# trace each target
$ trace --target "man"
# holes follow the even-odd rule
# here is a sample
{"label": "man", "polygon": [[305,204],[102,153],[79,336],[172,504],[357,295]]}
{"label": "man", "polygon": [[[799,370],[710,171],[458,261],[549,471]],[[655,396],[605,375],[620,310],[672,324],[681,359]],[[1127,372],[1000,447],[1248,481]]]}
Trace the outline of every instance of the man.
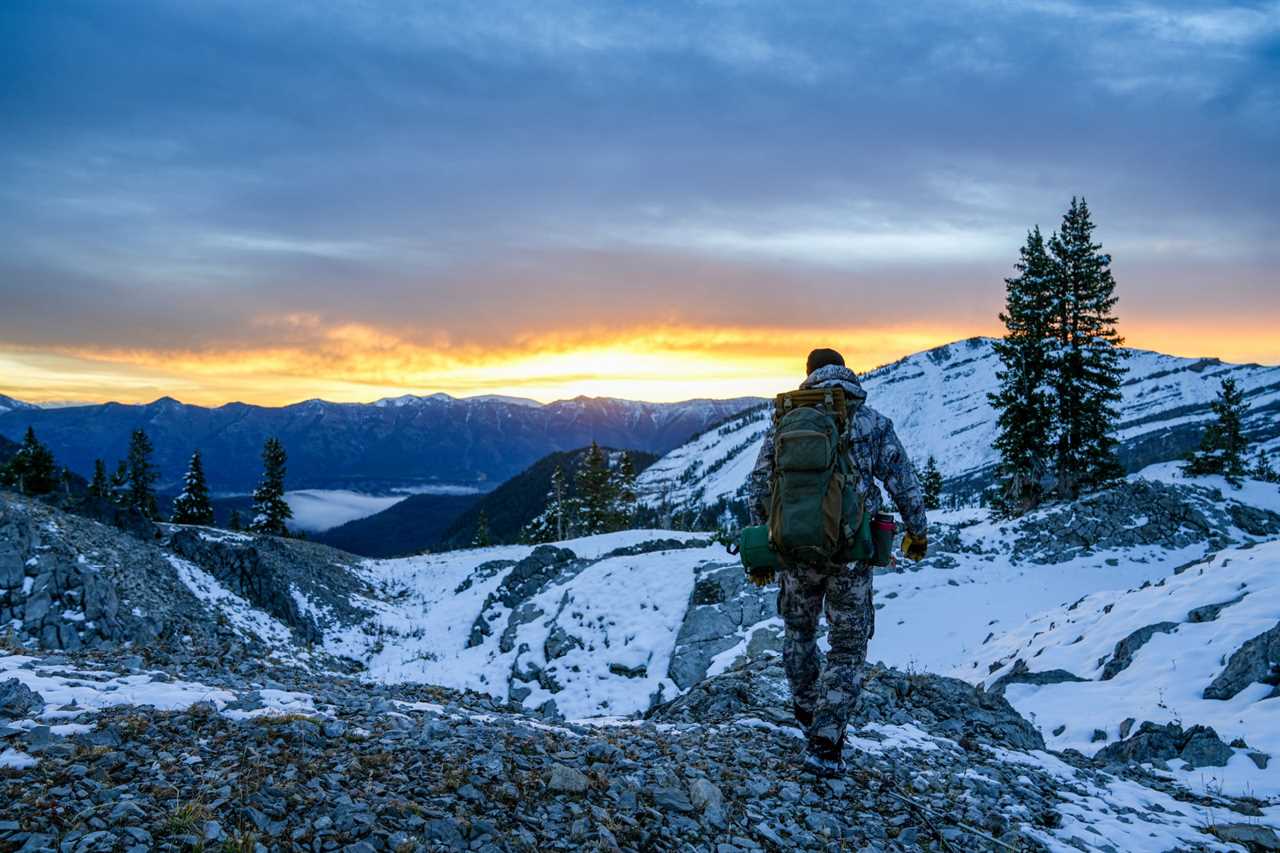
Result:
{"label": "man", "polygon": [[[860,561],[852,566],[791,566],[780,571],[778,608],[785,625],[783,656],[797,720],[805,728],[808,744],[805,764],[819,774],[830,775],[843,771],[842,751],[847,723],[857,703],[862,686],[868,641],[873,630],[872,564]],[[843,357],[832,349],[818,349],[809,354],[803,389],[843,387],[849,410],[848,446],[859,478],[857,489],[869,514],[882,511],[883,499],[875,480],[881,480],[906,524],[903,552],[909,559],[922,560],[927,550],[927,522],[922,490],[907,455],[888,418],[864,404],[866,394],[855,373],[845,366]],[[774,434],[769,430],[748,484],[752,524],[764,524],[767,520],[774,463]],[[830,648],[824,669],[816,644],[819,615],[824,609],[828,620]]]}

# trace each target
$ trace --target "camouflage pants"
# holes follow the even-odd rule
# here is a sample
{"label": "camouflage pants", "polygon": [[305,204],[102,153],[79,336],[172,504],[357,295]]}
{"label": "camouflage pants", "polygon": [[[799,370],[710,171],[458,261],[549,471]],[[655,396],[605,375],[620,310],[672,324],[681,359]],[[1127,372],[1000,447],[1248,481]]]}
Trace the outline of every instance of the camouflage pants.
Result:
{"label": "camouflage pants", "polygon": [[[868,642],[873,631],[874,611],[872,604],[872,569],[869,563],[858,563],[831,573],[810,569],[788,569],[781,572],[778,608],[785,625],[783,652],[784,665],[796,706],[813,712],[813,722],[808,735],[836,743],[842,739],[848,720],[856,708],[862,685]],[[817,646],[817,632],[820,614],[824,611],[827,618],[830,648],[824,667]]]}

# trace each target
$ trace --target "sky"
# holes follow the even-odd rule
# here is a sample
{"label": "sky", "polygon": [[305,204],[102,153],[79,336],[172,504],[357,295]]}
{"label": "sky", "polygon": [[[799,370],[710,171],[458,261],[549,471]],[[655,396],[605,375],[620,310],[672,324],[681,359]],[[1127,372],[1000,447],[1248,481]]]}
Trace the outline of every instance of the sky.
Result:
{"label": "sky", "polygon": [[147,401],[166,394],[194,403],[368,400],[399,393],[511,394],[547,400],[585,394],[660,400],[770,393],[796,383],[809,348],[831,345],[862,370],[956,338],[998,333],[1004,285],[1029,227],[1055,228],[1074,194],[1086,196],[1118,283],[1120,329],[1132,346],[1240,361],[1280,361],[1280,3],[934,2],[440,3],[361,0],[9,1],[0,12],[0,392],[31,401]]}

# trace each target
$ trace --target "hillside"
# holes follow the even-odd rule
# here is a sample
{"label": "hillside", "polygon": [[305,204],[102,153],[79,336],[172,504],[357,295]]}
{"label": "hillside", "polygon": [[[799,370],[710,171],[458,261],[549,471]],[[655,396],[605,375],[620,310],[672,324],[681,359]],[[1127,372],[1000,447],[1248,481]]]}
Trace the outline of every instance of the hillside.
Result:
{"label": "hillside", "polygon": [[752,403],[751,399],[651,403],[583,397],[543,405],[507,398],[454,399],[443,394],[426,397],[407,396],[366,404],[312,401],[276,408],[233,403],[215,408],[187,405],[167,397],[145,405],[109,404],[51,409],[23,408],[0,412],[0,435],[17,440],[30,424],[61,462],[77,472],[91,472],[94,458],[123,459],[131,430],[145,428],[154,445],[161,490],[176,490],[194,448],[201,449],[210,486],[215,493],[248,493],[258,483],[261,447],[268,435],[281,438],[289,454],[289,489],[348,489],[381,494],[400,487],[417,491],[447,484],[487,489],[514,476],[548,453],[581,447],[595,440],[605,445],[663,453],[683,443],[691,435]]}
{"label": "hillside", "polygon": [[[991,445],[996,433],[995,415],[986,396],[995,389],[999,360],[989,338],[973,338],[912,355],[863,375],[869,404],[890,418],[909,453],[920,465],[932,453],[953,494],[971,494],[988,483],[997,458]],[[1233,377],[1244,392],[1250,409],[1244,432],[1252,441],[1274,447],[1280,446],[1280,367],[1226,364],[1214,359],[1189,359],[1129,349],[1118,434],[1120,459],[1128,471],[1180,457],[1199,443],[1201,427],[1223,378]],[[645,503],[655,508],[665,505],[678,512],[713,508],[725,500],[739,500],[768,424],[768,409],[734,418],[665,455],[637,483]]]}
{"label": "hillside", "polygon": [[[492,540],[497,543],[515,543],[521,530],[545,509],[553,474],[558,466],[565,475],[566,496],[577,495],[574,473],[580,466],[588,448],[580,448],[572,451],[551,454],[474,503],[452,522],[437,544],[442,548],[468,547],[472,542],[481,511],[486,514]],[[632,464],[637,472],[642,472],[658,458],[642,451],[630,450]],[[612,458],[623,452],[605,447]]]}
{"label": "hillside", "polygon": [[[303,843],[538,849],[567,845],[637,850],[713,850],[727,834],[738,849],[931,849],[1234,850],[1274,842],[1280,822],[1280,782],[1269,658],[1280,564],[1280,490],[1257,482],[1229,492],[1214,477],[1189,480],[1159,465],[1111,490],[1001,526],[976,509],[936,514],[929,559],[876,577],[877,627],[865,700],[851,728],[848,777],[824,783],[799,773],[781,666],[774,590],[751,587],[733,559],[706,538],[657,530],[617,533],[533,548],[509,546],[392,560],[359,561],[319,545],[164,525],[160,541],[143,541],[28,500],[0,497],[0,606],[27,647],[0,658],[0,735],[4,736],[0,790],[17,824],[0,824],[0,843],[111,845],[126,836],[176,844],[289,836]],[[41,800],[52,780],[86,775],[112,786],[70,785],[56,812]],[[90,821],[98,802],[116,818],[100,827]]]}
{"label": "hillside", "polygon": [[410,496],[375,514],[350,521],[320,533],[310,534],[313,540],[360,556],[382,558],[414,554],[436,547],[447,529],[468,509],[481,499],[481,495],[451,495],[419,494]]}

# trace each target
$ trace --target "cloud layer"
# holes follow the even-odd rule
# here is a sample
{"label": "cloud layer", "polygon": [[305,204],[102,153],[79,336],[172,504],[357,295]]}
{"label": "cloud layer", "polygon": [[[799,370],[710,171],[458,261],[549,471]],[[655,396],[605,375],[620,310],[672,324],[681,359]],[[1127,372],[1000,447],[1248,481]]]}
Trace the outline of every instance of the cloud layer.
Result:
{"label": "cloud layer", "polygon": [[[663,370],[684,363],[712,382],[824,331],[874,362],[905,353],[895,347],[992,331],[1004,277],[1030,224],[1052,228],[1073,193],[1087,194],[1120,279],[1121,319],[1132,342],[1277,361],[1280,164],[1280,5],[1033,3],[838,4],[820,3],[589,4],[247,3],[130,3],[5,4],[0,15],[0,289],[0,357],[16,370],[0,389],[30,396],[141,395],[178,384],[192,396],[290,400],[311,389],[359,399],[386,388],[521,391],[509,367],[560,352],[632,351],[618,378],[647,370],[639,350],[665,344]],[[584,387],[565,369],[545,392]],[[691,345],[717,332],[740,343],[710,348]]]}

